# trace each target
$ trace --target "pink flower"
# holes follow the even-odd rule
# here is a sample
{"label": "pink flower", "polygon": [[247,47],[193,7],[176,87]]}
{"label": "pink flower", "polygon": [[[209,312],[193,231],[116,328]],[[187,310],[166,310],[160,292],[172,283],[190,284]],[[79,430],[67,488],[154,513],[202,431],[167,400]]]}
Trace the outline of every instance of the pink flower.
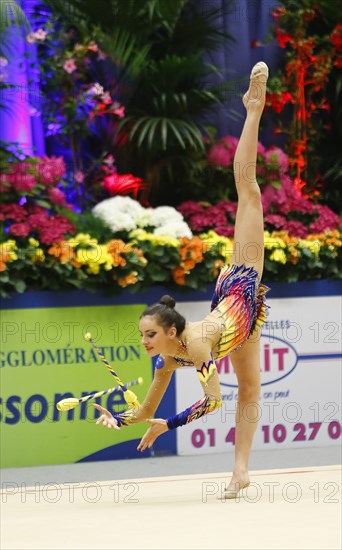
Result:
{"label": "pink flower", "polygon": [[290,221],[284,224],[283,229],[287,231],[288,231],[289,235],[301,238],[306,238],[307,234],[308,234],[308,230],[304,225],[304,224],[299,221]]}
{"label": "pink flower", "polygon": [[21,237],[27,237],[30,232],[30,226],[26,223],[16,223],[11,225],[9,229],[9,233],[14,236]]}
{"label": "pink flower", "polygon": [[259,141],[258,142],[257,149],[257,153],[261,155],[265,155],[266,149],[263,144]]}
{"label": "pink flower", "polygon": [[178,206],[177,209],[183,216],[184,218],[188,218],[193,215],[196,214],[202,213],[204,210],[203,206],[200,203],[192,201],[185,201]]}
{"label": "pink flower", "polygon": [[17,192],[24,192],[24,193],[32,191],[36,184],[36,179],[34,175],[27,173],[23,173],[20,171],[16,171],[10,176],[10,180],[12,185]]}
{"label": "pink flower", "polygon": [[286,223],[286,218],[280,215],[267,215],[265,218],[265,222],[266,222],[272,225],[278,229],[281,228],[283,228],[285,223]]}
{"label": "pink flower", "polygon": [[48,33],[41,28],[34,33],[34,37],[38,40],[43,41],[45,41],[45,39]]}
{"label": "pink flower", "polygon": [[56,188],[49,188],[48,190],[48,194],[51,202],[58,205],[62,206],[66,206],[66,198],[64,194],[60,189]]}
{"label": "pink flower", "polygon": [[228,135],[221,138],[220,141],[223,141],[228,147],[232,155],[235,155],[235,153],[237,146],[239,142],[239,139],[234,136],[232,136]]}
{"label": "pink flower", "polygon": [[272,205],[273,212],[285,215],[294,210],[308,213],[312,212],[312,204],[300,194],[289,177],[283,174],[281,181],[281,185],[280,189],[276,189],[272,184],[266,185],[262,193],[262,202],[265,213],[269,210]]}
{"label": "pink flower", "polygon": [[121,106],[118,102],[114,102],[112,108],[113,112],[118,116],[120,117],[118,118],[123,118],[125,115],[125,110],[124,106]]}
{"label": "pink flower", "polygon": [[266,163],[272,165],[276,164],[279,166],[281,174],[285,174],[287,172],[288,168],[289,161],[288,160],[288,156],[279,148],[272,146],[265,152],[265,159]]}
{"label": "pink flower", "polygon": [[67,59],[64,64],[63,67],[66,72],[70,74],[74,72],[77,68],[77,67],[73,59]]}
{"label": "pink flower", "polygon": [[225,168],[231,165],[233,158],[226,144],[222,143],[218,143],[212,146],[208,153],[207,157],[209,163],[215,166],[223,167]]}
{"label": "pink flower", "polygon": [[33,33],[29,33],[26,37],[26,39],[27,43],[31,44],[35,42],[35,34]]}
{"label": "pink flower", "polygon": [[316,233],[320,233],[329,230],[334,230],[341,227],[342,223],[340,218],[327,206],[318,204],[315,209],[318,216],[316,220],[310,226],[310,232],[315,234]]}
{"label": "pink flower", "polygon": [[191,229],[196,232],[200,232],[205,230],[208,228],[212,228],[213,224],[213,221],[212,216],[205,213],[201,213],[203,214],[196,214],[191,217],[190,224]]}
{"label": "pink flower", "polygon": [[63,157],[50,157],[44,156],[41,160],[40,164],[38,166],[38,171],[40,182],[45,185],[49,185],[57,182],[64,176],[66,168],[65,163]]}
{"label": "pink flower", "polygon": [[47,244],[51,244],[59,241],[63,239],[66,233],[70,233],[73,234],[75,230],[74,226],[63,216],[56,216],[48,221],[43,229],[40,233],[39,238],[40,242]]}
{"label": "pink flower", "polygon": [[108,91],[105,91],[101,96],[101,101],[105,104],[111,104],[113,102],[111,97]]}
{"label": "pink flower", "polygon": [[220,235],[223,236],[230,238],[232,238],[234,235],[234,226],[230,225],[226,225],[222,226],[215,226],[215,232]]}
{"label": "pink flower", "polygon": [[82,183],[84,180],[84,174],[83,172],[79,170],[80,171],[76,171],[75,175],[74,173],[74,178],[77,183]]}
{"label": "pink flower", "polygon": [[28,212],[29,215],[27,219],[27,224],[28,222],[31,228],[36,230],[44,226],[48,219],[48,213],[46,209],[37,205],[33,205],[29,207]]}
{"label": "pink flower", "polygon": [[66,233],[74,234],[75,228],[64,216],[58,215],[51,218],[45,223],[44,227],[40,230],[39,235],[39,239],[41,243],[47,244],[51,244],[59,241],[63,239]]}
{"label": "pink flower", "polygon": [[231,202],[227,200],[222,200],[217,206],[221,209],[222,209],[226,212],[231,214],[234,215],[236,214],[237,207],[237,203]]}
{"label": "pink flower", "polygon": [[24,207],[17,204],[9,203],[11,204],[0,204],[0,212],[4,215],[3,219],[7,219],[14,220],[17,222],[21,222],[22,221],[27,217],[27,213]]}
{"label": "pink flower", "polygon": [[99,49],[97,44],[93,41],[88,45],[88,50],[95,52],[98,52]]}
{"label": "pink flower", "polygon": [[0,193],[5,193],[9,191],[10,187],[11,179],[11,175],[6,173],[2,173],[1,175],[0,173]]}

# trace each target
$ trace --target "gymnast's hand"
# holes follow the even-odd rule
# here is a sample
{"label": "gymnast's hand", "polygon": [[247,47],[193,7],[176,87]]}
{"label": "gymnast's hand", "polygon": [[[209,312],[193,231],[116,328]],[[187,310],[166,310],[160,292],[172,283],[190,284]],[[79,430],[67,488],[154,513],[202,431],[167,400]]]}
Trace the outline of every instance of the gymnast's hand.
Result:
{"label": "gymnast's hand", "polygon": [[109,411],[103,407],[97,404],[93,404],[94,407],[102,413],[101,415],[96,422],[96,426],[102,423],[103,426],[109,428],[113,428],[117,430],[121,430],[120,429],[117,424],[117,421]]}
{"label": "gymnast's hand", "polygon": [[165,419],[147,419],[147,422],[151,425],[143,437],[137,448],[138,451],[143,451],[147,448],[151,448],[152,445],[159,435],[168,431],[168,427]]}

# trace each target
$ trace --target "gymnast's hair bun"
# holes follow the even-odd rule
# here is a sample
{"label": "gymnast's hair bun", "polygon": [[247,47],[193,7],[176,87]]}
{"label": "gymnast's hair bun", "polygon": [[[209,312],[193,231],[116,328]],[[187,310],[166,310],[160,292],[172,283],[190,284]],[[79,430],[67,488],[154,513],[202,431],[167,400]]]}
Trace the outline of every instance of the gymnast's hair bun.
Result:
{"label": "gymnast's hair bun", "polygon": [[175,308],[176,303],[174,299],[170,296],[168,295],[164,295],[159,301],[159,303],[166,306],[167,307],[172,309]]}

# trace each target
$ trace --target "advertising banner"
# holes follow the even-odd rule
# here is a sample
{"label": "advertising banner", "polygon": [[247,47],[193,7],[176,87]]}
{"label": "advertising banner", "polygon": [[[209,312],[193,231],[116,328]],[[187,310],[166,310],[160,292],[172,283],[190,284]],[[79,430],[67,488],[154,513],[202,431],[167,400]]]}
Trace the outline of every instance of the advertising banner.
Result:
{"label": "advertising banner", "polygon": [[[261,390],[258,404],[251,405],[251,411],[245,410],[243,414],[253,418],[257,409],[259,421],[253,444],[253,449],[271,449],[317,447],[341,444],[341,298],[336,296],[268,299],[270,310],[267,322],[263,327],[261,339]],[[177,430],[177,448],[180,455],[206,454],[212,452],[225,452],[235,445],[235,417],[238,392],[237,380],[228,356],[217,362],[223,400],[222,408]],[[185,409],[202,397],[202,391],[195,369],[179,368],[176,373],[177,413]],[[210,302],[179,303],[179,309],[191,322],[203,318],[210,309]]]}
{"label": "advertising banner", "polygon": [[[92,405],[93,401],[81,404],[72,410],[63,413],[57,410],[56,403],[66,397],[80,397],[116,386],[115,380],[89,342],[84,339],[84,334],[89,332],[102,353],[124,383],[143,377],[144,384],[131,387],[141,403],[152,380],[152,363],[140,343],[138,319],[146,305],[125,305],[71,307],[58,307],[4,310],[1,316],[1,351],[0,360],[1,402],[1,467],[8,467],[68,463],[91,459],[122,458],[132,456],[139,440],[148,428],[148,424],[142,423],[125,427],[119,431],[109,430],[94,424],[99,414]],[[119,412],[127,407],[120,392],[101,396],[96,401],[113,412]]]}

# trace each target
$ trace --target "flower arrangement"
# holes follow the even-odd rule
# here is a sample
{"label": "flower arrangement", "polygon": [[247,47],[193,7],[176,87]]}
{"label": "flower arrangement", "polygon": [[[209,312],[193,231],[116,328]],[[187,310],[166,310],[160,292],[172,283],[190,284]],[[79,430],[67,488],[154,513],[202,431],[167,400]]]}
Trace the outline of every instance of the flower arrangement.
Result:
{"label": "flower arrangement", "polygon": [[53,17],[46,24],[45,28],[40,28],[26,37],[28,44],[37,43],[38,49],[41,88],[44,100],[39,103],[39,112],[44,122],[48,150],[58,151],[64,157],[67,168],[66,176],[67,192],[70,202],[81,211],[94,201],[107,195],[106,188],[113,188],[109,181],[105,182],[105,178],[117,173],[113,166],[108,165],[107,160],[112,158],[110,153],[114,146],[114,136],[118,122],[125,117],[125,109],[120,100],[120,87],[117,80],[112,75],[116,74],[115,63],[102,45],[105,36],[99,29],[86,37],[79,36],[63,21],[53,21]]}
{"label": "flower arrangement", "polygon": [[65,166],[63,158],[49,157],[26,157],[24,161],[15,158],[9,159],[4,154],[0,160],[1,173],[0,180],[0,192],[3,200],[0,206],[0,220],[4,222],[3,230],[5,235],[22,238],[29,237],[37,238],[41,243],[50,244],[61,239],[65,235],[74,233],[74,226],[64,214],[73,207],[68,204],[60,183],[65,173]]}
{"label": "flower arrangement", "polygon": [[324,160],[320,143],[326,141],[326,133],[330,134],[331,147],[329,153],[333,151],[335,156],[327,164],[329,172],[340,156],[335,144],[338,138],[332,131],[336,120],[339,116],[338,111],[334,105],[338,106],[341,83],[337,72],[341,67],[342,39],[342,24],[336,22],[336,16],[330,2],[317,2],[313,0],[282,0],[281,4],[274,9],[273,16],[275,21],[274,36],[280,47],[285,51],[284,64],[279,73],[268,81],[267,105],[278,115],[273,133],[287,135],[286,149],[289,155],[290,172],[298,189],[304,188],[306,193],[316,196],[323,187],[324,173]]}
{"label": "flower arrangement", "polygon": [[[262,192],[262,201],[265,214],[265,228],[269,231],[282,230],[294,237],[305,238],[311,234],[320,234],[326,231],[333,231],[341,227],[341,220],[329,207],[316,203],[294,186],[288,174],[289,164],[289,158],[282,149],[272,146],[267,149],[259,141],[258,150],[257,176]],[[228,237],[233,237],[235,217],[237,206],[236,201],[222,200],[213,205],[206,203],[187,201],[179,205],[178,209],[189,224],[192,231],[196,234],[213,229],[216,233]],[[228,172],[233,176],[233,160],[237,144],[236,138],[229,136],[225,136],[212,145],[208,153],[208,157],[212,163]]]}
{"label": "flower arrangement", "polygon": [[93,209],[94,215],[100,218],[107,223],[114,233],[127,232],[136,229],[147,229],[155,235],[164,235],[175,238],[184,237],[191,238],[192,234],[190,228],[184,221],[182,214],[172,207],[166,206],[162,206],[155,208],[145,208],[137,201],[127,197],[116,196],[98,203]]}
{"label": "flower arrangement", "polygon": [[[29,157],[22,160],[2,161],[3,171],[0,182],[0,191],[4,200],[0,207],[0,214],[3,224],[0,252],[0,279],[3,296],[14,290],[21,292],[27,289],[54,289],[63,290],[74,288],[93,290],[100,288],[110,292],[120,292],[125,286],[135,292],[158,282],[185,288],[203,289],[215,280],[221,266],[230,261],[233,249],[234,223],[237,205],[234,201],[224,200],[214,204],[185,201],[177,209],[167,206],[147,209],[130,197],[114,196],[95,205],[86,222],[92,230],[88,233],[79,230],[85,215],[72,212],[63,191],[64,162],[62,158]],[[272,147],[266,150],[260,142],[258,149],[258,177],[262,184],[262,200],[265,212],[265,280],[293,281],[311,278],[336,277],[340,276],[338,263],[342,247],[340,234],[341,220],[326,206],[316,203],[294,188],[288,175],[288,157],[281,149]],[[232,164],[235,142],[228,137],[223,143],[229,143]],[[101,221],[101,231],[96,234],[96,225],[92,221]],[[213,152],[211,159],[219,162]]]}
{"label": "flower arrangement", "polygon": [[[159,283],[180,288],[205,290],[209,284],[213,284],[221,267],[230,260],[234,241],[211,230],[189,239],[185,237],[178,239],[153,234],[140,230],[134,230],[126,241],[115,238],[101,244],[88,234],[77,234],[73,237],[48,246],[32,238],[24,239],[8,239],[0,245],[0,271],[1,295],[6,296],[12,291],[22,292],[26,290],[60,290],[81,289],[92,291],[100,289],[108,294],[121,292],[126,287],[134,293]],[[342,243],[340,232],[335,230],[308,236],[304,239],[292,236],[286,231],[265,231],[265,266],[263,280],[268,281],[288,282],[320,278],[337,278],[342,275],[338,263],[341,257]]]}

